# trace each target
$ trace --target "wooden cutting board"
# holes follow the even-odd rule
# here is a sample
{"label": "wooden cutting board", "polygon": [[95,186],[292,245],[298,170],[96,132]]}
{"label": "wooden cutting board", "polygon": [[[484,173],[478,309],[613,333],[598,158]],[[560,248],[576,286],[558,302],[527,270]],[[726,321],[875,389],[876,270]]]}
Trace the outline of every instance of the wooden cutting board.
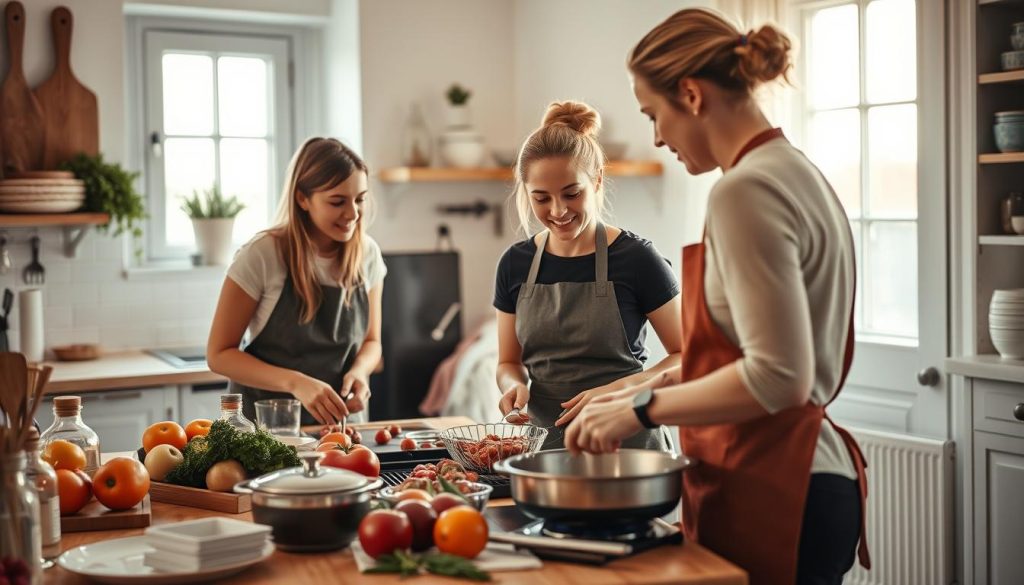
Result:
{"label": "wooden cutting board", "polygon": [[205,509],[232,514],[240,514],[252,510],[251,496],[247,494],[238,494],[227,492],[217,492],[210,490],[152,481],[149,494],[153,501]]}
{"label": "wooden cutting board", "polygon": [[55,169],[81,151],[89,155],[97,155],[99,150],[98,108],[96,95],[83,85],[73,74],[70,63],[70,52],[73,23],[72,13],[65,7],[57,7],[51,14],[51,24],[55,54],[55,68],[51,77],[38,86],[35,92],[44,113],[45,135],[45,144],[42,161],[42,169]]}
{"label": "wooden cutting board", "polygon": [[23,5],[15,0],[7,3],[4,11],[7,42],[10,58],[10,68],[0,88],[0,139],[3,143],[3,157],[2,164],[5,174],[10,171],[36,170],[42,167],[44,147],[44,114],[40,103],[28,86],[23,72],[23,53],[25,30],[25,13]]}
{"label": "wooden cutting board", "polygon": [[61,531],[65,533],[99,530],[109,530],[145,527],[151,525],[151,508],[150,497],[148,494],[141,503],[128,510],[116,511],[110,510],[94,499],[75,515],[61,516]]}

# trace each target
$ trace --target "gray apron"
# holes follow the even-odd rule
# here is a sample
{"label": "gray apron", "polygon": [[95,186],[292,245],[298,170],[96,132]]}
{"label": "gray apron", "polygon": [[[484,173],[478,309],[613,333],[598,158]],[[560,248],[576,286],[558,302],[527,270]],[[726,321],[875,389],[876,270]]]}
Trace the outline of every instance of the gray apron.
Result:
{"label": "gray apron", "polygon": [[[596,282],[565,282],[538,285],[536,281],[549,234],[546,230],[541,237],[526,281],[520,289],[516,306],[516,334],[522,348],[522,361],[528,371],[531,383],[528,410],[532,423],[542,427],[551,427],[563,410],[561,403],[570,399],[582,391],[604,385],[643,370],[643,365],[631,352],[619,311],[614,286],[608,279],[608,246],[605,227],[598,222],[596,233]],[[661,429],[645,429],[624,441],[622,447],[657,449],[667,449]],[[550,428],[543,449],[563,448],[564,426]]]}
{"label": "gray apron", "polygon": [[[364,286],[357,285],[347,305],[342,300],[342,288],[321,285],[322,302],[310,323],[300,323],[301,306],[289,275],[285,281],[281,295],[263,329],[245,348],[245,352],[269,364],[298,371],[328,384],[338,392],[344,375],[350,368],[366,335],[369,315],[368,297]],[[240,392],[243,396],[243,415],[256,422],[254,401],[282,397],[282,393],[250,387],[231,381],[231,392]],[[302,425],[317,425],[316,419],[303,406]]]}

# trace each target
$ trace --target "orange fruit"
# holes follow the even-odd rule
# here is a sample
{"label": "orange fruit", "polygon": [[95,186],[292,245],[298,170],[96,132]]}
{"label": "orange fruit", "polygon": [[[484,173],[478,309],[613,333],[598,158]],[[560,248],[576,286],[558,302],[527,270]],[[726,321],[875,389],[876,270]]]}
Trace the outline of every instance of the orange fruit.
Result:
{"label": "orange fruit", "polygon": [[65,440],[57,439],[47,444],[44,449],[41,457],[56,469],[76,470],[85,468],[87,463],[84,450],[76,444],[70,442]]}
{"label": "orange fruit", "polygon": [[209,433],[212,421],[208,419],[196,419],[189,422],[184,429],[188,440],[190,440],[196,436],[205,436]]}
{"label": "orange fruit", "polygon": [[143,500],[150,488],[150,478],[148,472],[142,463],[136,460],[125,457],[115,457],[99,468],[93,478],[93,491],[96,498],[105,506],[113,510],[123,510],[130,509]]}
{"label": "orange fruit", "polygon": [[162,421],[154,424],[147,428],[142,438],[143,448],[147,453],[154,447],[161,444],[169,444],[180,450],[184,449],[188,441],[188,437],[184,429],[178,423],[171,421]]}
{"label": "orange fruit", "polygon": [[475,558],[486,546],[489,533],[486,521],[480,512],[468,505],[461,505],[446,510],[439,515],[434,527],[434,542],[440,551],[470,559]]}
{"label": "orange fruit", "polygon": [[430,493],[425,490],[416,488],[409,488],[397,492],[395,496],[397,501],[412,500],[421,500],[429,503],[433,499]]}

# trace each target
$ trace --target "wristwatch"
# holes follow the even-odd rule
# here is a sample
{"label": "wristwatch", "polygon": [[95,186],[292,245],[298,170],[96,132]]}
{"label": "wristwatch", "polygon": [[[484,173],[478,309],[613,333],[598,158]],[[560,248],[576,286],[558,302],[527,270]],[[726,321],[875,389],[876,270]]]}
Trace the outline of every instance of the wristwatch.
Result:
{"label": "wristwatch", "polygon": [[645,428],[652,429],[661,426],[652,421],[648,414],[648,409],[653,400],[654,396],[652,389],[648,389],[634,396],[633,403],[633,410],[638,420]]}

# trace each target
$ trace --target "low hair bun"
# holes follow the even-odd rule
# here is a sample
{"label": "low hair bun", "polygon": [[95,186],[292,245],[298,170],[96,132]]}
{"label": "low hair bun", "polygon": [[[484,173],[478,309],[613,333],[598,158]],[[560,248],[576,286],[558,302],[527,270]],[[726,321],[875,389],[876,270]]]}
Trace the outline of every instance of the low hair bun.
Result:
{"label": "low hair bun", "polygon": [[542,122],[542,127],[561,125],[569,128],[586,136],[597,137],[601,127],[601,120],[598,112],[586,104],[574,101],[552,102],[548,108]]}

